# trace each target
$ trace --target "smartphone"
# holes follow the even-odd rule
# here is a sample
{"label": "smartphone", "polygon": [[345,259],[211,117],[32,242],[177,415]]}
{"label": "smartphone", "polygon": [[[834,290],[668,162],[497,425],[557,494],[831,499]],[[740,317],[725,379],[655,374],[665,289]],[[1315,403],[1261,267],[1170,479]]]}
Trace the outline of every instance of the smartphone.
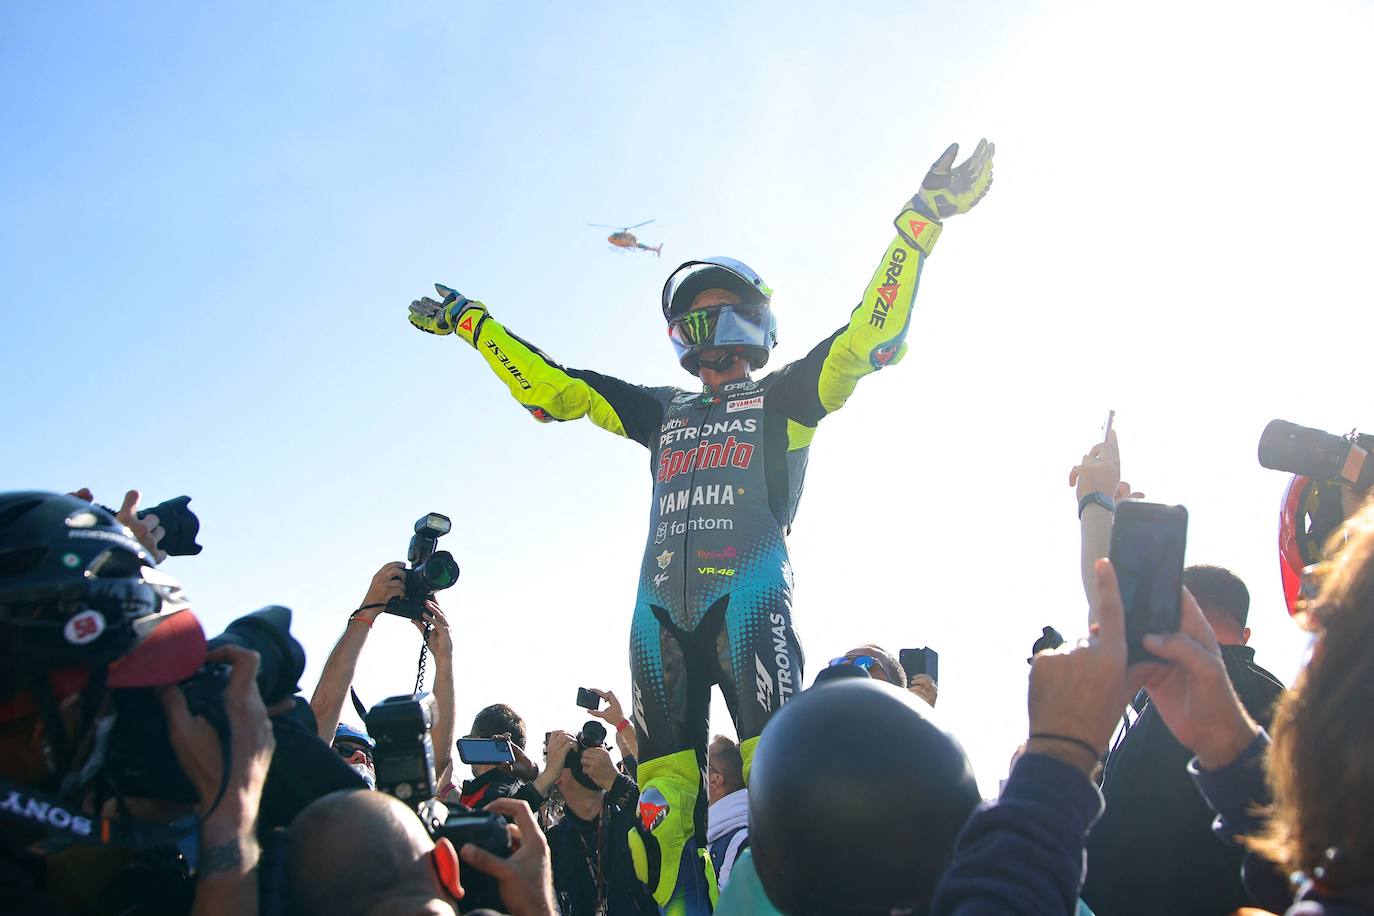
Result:
{"label": "smartphone", "polygon": [[509,738],[459,738],[457,744],[460,760],[466,764],[494,764],[513,763],[515,759]]}
{"label": "smartphone", "polygon": [[1113,525],[1109,555],[1116,572],[1124,609],[1129,662],[1157,659],[1144,649],[1141,641],[1145,634],[1176,632],[1180,626],[1182,582],[1188,516],[1185,507],[1129,501],[1118,505]]}
{"label": "smartphone", "polygon": [[938,683],[938,653],[929,647],[901,649],[899,653],[899,660],[909,680],[919,674],[925,674]]}
{"label": "smartphone", "polygon": [[1113,408],[1109,413],[1108,417],[1102,427],[1102,441],[1104,442],[1108,441],[1110,433],[1113,427],[1115,412]]}
{"label": "smartphone", "polygon": [[601,697],[593,691],[587,688],[578,688],[576,705],[591,710],[595,710],[599,709],[601,702]]}

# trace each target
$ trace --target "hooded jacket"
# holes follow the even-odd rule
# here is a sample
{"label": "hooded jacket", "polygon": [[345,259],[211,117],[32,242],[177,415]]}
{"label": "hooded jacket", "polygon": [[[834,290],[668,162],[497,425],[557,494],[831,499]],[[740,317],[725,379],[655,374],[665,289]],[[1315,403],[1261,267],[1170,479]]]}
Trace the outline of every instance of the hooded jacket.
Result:
{"label": "hooded jacket", "polygon": [[749,814],[747,789],[740,789],[721,798],[709,806],[707,834],[708,846],[716,873],[718,887],[724,888],[741,851],[748,847],[748,834]]}

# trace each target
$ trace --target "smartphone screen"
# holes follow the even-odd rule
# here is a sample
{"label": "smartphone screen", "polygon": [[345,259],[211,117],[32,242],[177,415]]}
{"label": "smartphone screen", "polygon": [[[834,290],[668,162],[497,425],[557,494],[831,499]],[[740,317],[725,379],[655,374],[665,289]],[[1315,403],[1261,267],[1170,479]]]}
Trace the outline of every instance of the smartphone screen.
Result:
{"label": "smartphone screen", "polygon": [[587,688],[578,688],[576,705],[591,710],[595,710],[600,707],[601,697],[593,691]]}
{"label": "smartphone screen", "polygon": [[514,763],[514,756],[509,739],[503,738],[459,738],[457,744],[460,760],[467,764],[491,764]]}
{"label": "smartphone screen", "polygon": [[929,647],[901,649],[899,653],[899,660],[909,680],[919,674],[925,674],[938,683],[938,653]]}
{"label": "smartphone screen", "polygon": [[1154,659],[1143,647],[1141,640],[1146,633],[1172,633],[1179,628],[1181,613],[1181,597],[1188,511],[1184,507],[1138,502],[1124,502],[1118,506],[1111,536],[1110,558],[1117,574],[1124,611],[1129,662]]}

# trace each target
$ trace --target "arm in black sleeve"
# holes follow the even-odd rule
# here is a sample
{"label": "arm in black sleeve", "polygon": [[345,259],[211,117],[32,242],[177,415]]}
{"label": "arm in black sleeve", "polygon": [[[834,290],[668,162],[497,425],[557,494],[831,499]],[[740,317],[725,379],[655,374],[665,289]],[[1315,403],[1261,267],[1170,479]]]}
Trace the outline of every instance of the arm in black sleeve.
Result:
{"label": "arm in black sleeve", "polygon": [[1042,755],[1026,753],[1017,763],[1000,798],[977,809],[961,832],[952,862],[937,887],[930,912],[933,916],[974,916],[978,914],[1062,914],[1074,912],[1084,872],[1084,842],[1087,831],[1102,809],[1102,797],[1083,773],[1064,762]]}

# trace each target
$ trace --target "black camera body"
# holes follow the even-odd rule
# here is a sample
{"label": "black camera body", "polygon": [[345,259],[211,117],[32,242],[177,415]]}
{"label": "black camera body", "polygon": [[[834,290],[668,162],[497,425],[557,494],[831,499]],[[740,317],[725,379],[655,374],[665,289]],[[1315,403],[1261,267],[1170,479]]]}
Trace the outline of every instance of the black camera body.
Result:
{"label": "black camera body", "polygon": [[[154,689],[138,688],[113,691],[117,716],[108,751],[109,775],[123,794],[175,801],[196,802],[195,789],[181,771],[169,741],[163,709]],[[257,683],[265,705],[270,706],[295,693],[305,665],[304,650],[289,632],[293,613],[284,606],[268,606],[231,622],[222,634],[208,641],[208,646],[237,645],[258,653],[260,660]],[[222,741],[229,741],[229,724],[222,697],[229,681],[231,666],[210,661],[180,684],[191,714],[203,716],[214,726]]]}
{"label": "black camera body", "polygon": [[496,814],[465,810],[451,813],[445,821],[433,826],[431,833],[436,840],[441,837],[448,838],[456,850],[461,849],[464,844],[471,843],[484,850],[502,858],[508,857],[512,850],[506,819]]}
{"label": "black camera body", "polygon": [[1340,436],[1277,419],[1269,423],[1262,434],[1258,448],[1258,461],[1264,467],[1308,477],[1318,482],[1342,485],[1364,491],[1374,484],[1374,459],[1370,459],[1370,452],[1374,452],[1374,435],[1355,432]]}
{"label": "black camera body", "polygon": [[[421,819],[436,843],[441,838],[449,840],[455,851],[470,843],[500,858],[508,858],[513,851],[507,826],[509,821],[497,814],[478,811],[458,806],[441,821],[433,816],[433,809],[422,806],[420,813]],[[459,907],[460,914],[482,909],[505,911],[497,879],[478,870],[465,868],[462,872],[462,883],[465,893]]]}
{"label": "black camera body", "polygon": [[565,761],[565,766],[577,782],[584,787],[598,791],[602,789],[588,777],[582,767],[581,754],[587,749],[603,746],[608,733],[604,724],[596,720],[587,720],[575,737],[577,747],[569,752]]}
{"label": "black camera body", "polygon": [[460,573],[458,564],[450,552],[436,550],[438,539],[451,531],[451,520],[440,513],[430,513],[417,520],[407,553],[408,566],[405,576],[405,595],[389,600],[384,612],[415,620],[423,620],[426,599],[436,592],[450,587],[456,583]]}
{"label": "black camera body", "polygon": [[383,791],[410,805],[417,805],[434,797],[438,788],[431,728],[436,717],[436,700],[429,692],[388,698],[377,704],[366,714],[367,731],[375,740],[374,761],[378,790]]}

